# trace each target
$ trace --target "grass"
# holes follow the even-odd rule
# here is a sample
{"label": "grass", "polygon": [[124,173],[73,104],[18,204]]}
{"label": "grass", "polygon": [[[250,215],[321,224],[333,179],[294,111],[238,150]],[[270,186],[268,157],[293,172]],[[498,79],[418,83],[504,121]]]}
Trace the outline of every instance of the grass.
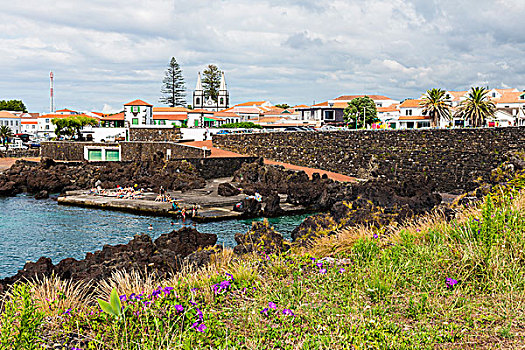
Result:
{"label": "grass", "polygon": [[[525,194],[507,188],[488,197],[478,206],[463,210],[452,222],[446,222],[437,213],[412,223],[379,231],[361,227],[342,230],[338,235],[320,238],[310,249],[295,248],[284,254],[266,256],[254,255],[237,258],[226,248],[208,267],[195,271],[187,269],[163,281],[138,273],[115,273],[111,279],[97,285],[79,284],[52,279],[16,285],[3,300],[0,321],[0,348],[39,349],[42,344],[63,344],[66,349],[408,349],[523,348],[525,343]],[[121,321],[101,312],[95,298],[107,300],[114,287],[122,297],[126,317]],[[452,288],[446,284],[447,277],[458,281]]]}

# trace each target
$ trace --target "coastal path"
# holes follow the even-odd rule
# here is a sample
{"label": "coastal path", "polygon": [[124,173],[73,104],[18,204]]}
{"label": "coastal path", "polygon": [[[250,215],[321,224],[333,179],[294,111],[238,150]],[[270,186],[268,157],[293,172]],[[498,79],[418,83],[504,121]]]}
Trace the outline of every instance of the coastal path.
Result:
{"label": "coastal path", "polygon": [[[325,174],[331,179],[335,181],[346,182],[357,182],[356,178],[355,178],[341,174],[323,170],[300,166],[294,165],[292,164],[279,162],[267,159],[264,159],[264,163],[268,165],[279,165],[291,170],[303,171],[311,178],[313,173],[319,173],[321,176]],[[245,155],[225,150],[220,149],[213,146],[212,140],[205,141],[201,141],[185,142],[184,144],[193,146],[201,148],[205,147],[211,151],[210,158],[233,157],[244,157]]]}

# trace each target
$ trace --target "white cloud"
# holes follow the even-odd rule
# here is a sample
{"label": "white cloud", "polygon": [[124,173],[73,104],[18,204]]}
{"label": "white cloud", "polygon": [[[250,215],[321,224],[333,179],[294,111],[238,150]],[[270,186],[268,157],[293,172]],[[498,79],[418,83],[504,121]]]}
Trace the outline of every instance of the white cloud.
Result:
{"label": "white cloud", "polygon": [[213,62],[225,71],[233,102],[267,99],[294,104],[325,100],[345,93],[380,93],[399,98],[418,96],[428,88],[466,89],[471,84],[524,88],[525,69],[521,63],[525,48],[520,23],[525,14],[525,3],[521,0],[440,0],[319,0],[315,1],[281,0],[252,1],[244,0],[205,1],[159,0],[154,1],[130,0],[105,1],[101,0],[28,0],[3,4],[0,20],[0,64],[3,74],[0,84],[1,98],[22,98],[32,111],[44,111],[48,109],[49,70],[55,71],[57,106],[83,110],[94,110],[106,105],[117,110],[124,103],[137,97],[157,104],[163,72],[171,56],[175,56],[181,65],[189,89],[194,87],[197,72]]}

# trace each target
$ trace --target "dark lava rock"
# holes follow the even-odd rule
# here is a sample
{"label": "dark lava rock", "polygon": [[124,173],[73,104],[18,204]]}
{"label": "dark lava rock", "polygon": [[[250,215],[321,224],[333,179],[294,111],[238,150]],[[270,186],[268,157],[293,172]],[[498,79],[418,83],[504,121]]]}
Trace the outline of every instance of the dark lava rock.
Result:
{"label": "dark lava rock", "polygon": [[197,268],[205,266],[210,263],[212,256],[219,253],[223,250],[223,246],[216,245],[215,246],[207,247],[201,250],[192,253],[183,259],[183,263],[193,268]]}
{"label": "dark lava rock", "polygon": [[235,240],[238,244],[234,249],[235,254],[244,254],[252,252],[263,253],[269,254],[282,252],[288,250],[290,246],[289,242],[283,239],[282,235],[274,230],[274,228],[270,226],[267,220],[260,222],[253,222],[251,230],[244,234],[237,233],[235,236]]}
{"label": "dark lava rock", "polygon": [[220,183],[218,187],[218,195],[223,196],[229,197],[231,196],[235,196],[241,193],[241,192],[238,188],[233,185],[229,183]]}
{"label": "dark lava rock", "polygon": [[35,194],[34,198],[37,199],[45,199],[49,198],[49,194],[48,191],[44,190],[41,191],[36,194]]}
{"label": "dark lava rock", "polygon": [[265,204],[263,212],[264,216],[269,217],[275,217],[279,216],[283,214],[283,210],[280,205],[280,198],[278,194],[277,193],[273,193],[268,196],[264,198],[264,204]]}
{"label": "dark lava rock", "polygon": [[[54,275],[66,279],[89,281],[98,281],[108,277],[115,271],[128,271],[136,270],[156,274],[161,277],[165,276],[180,269],[184,259],[193,253],[216,244],[217,238],[215,234],[200,233],[193,228],[185,227],[177,231],[162,235],[153,242],[150,236],[143,234],[135,236],[129,243],[115,246],[105,245],[102,250],[91,253],[87,253],[85,259],[79,260],[68,258],[61,261],[56,265],[52,264],[51,259],[42,256],[36,263],[29,262],[15,276],[0,280],[0,292],[8,286],[20,280]],[[192,261],[199,262],[198,257],[193,257]],[[204,257],[199,258],[203,262]]]}
{"label": "dark lava rock", "polygon": [[312,241],[319,237],[327,235],[331,235],[335,234],[334,230],[337,226],[337,224],[334,220],[332,216],[328,214],[319,214],[307,218],[298,226],[291,232],[292,239],[295,245],[307,247],[311,244]]}
{"label": "dark lava rock", "polygon": [[39,163],[23,161],[18,161],[9,169],[0,175],[0,195],[9,196],[24,192],[33,193],[44,191],[51,193],[62,193],[66,190],[87,190],[99,184],[102,188],[131,187],[135,185],[139,188],[150,188],[157,192],[161,186],[169,190],[186,190],[204,187],[206,183],[197,170],[190,162],[173,160],[166,162],[160,159],[156,161],[120,162],[94,163],[85,162],[65,163],[57,163],[48,159],[44,159]]}
{"label": "dark lava rock", "polygon": [[240,210],[245,216],[246,217],[255,217],[260,215],[261,213],[262,204],[254,198],[252,197],[247,197],[241,200],[241,206]]}

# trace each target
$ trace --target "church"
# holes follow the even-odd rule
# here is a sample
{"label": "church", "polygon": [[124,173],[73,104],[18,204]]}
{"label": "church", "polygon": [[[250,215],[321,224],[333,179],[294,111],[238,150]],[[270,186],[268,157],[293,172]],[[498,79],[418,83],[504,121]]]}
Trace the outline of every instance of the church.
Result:
{"label": "church", "polygon": [[201,75],[199,71],[198,78],[195,90],[193,93],[193,109],[203,109],[214,112],[220,111],[229,108],[229,93],[226,85],[224,72],[221,72],[221,79],[218,97],[216,102],[210,97],[204,95],[204,91],[202,86]]}

